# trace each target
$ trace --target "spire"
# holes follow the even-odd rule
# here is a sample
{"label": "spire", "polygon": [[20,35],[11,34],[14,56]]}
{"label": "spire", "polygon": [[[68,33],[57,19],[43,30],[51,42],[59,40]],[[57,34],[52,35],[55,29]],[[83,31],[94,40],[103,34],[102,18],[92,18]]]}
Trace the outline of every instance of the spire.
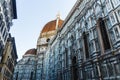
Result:
{"label": "spire", "polygon": [[58,12],[57,17],[57,19],[60,19],[60,12]]}
{"label": "spire", "polygon": [[58,25],[60,17],[60,12],[58,12],[56,22],[56,31],[58,29]]}

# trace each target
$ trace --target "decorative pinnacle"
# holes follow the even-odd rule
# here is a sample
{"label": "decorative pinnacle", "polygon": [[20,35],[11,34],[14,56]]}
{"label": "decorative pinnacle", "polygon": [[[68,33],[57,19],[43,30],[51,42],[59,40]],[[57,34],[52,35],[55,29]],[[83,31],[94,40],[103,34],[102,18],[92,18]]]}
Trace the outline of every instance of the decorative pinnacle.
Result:
{"label": "decorative pinnacle", "polygon": [[57,17],[57,19],[60,19],[60,12],[58,12]]}

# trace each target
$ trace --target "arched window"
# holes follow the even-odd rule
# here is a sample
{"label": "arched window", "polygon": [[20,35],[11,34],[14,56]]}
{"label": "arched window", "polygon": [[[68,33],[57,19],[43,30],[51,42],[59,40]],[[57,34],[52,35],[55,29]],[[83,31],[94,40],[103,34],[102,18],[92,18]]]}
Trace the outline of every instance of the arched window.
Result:
{"label": "arched window", "polygon": [[50,41],[49,37],[47,40],[46,38],[46,42],[49,42]]}
{"label": "arched window", "polygon": [[85,57],[87,60],[90,56],[89,51],[88,45],[89,47],[88,42],[88,38],[86,33],[84,32],[83,31],[83,35],[84,47]]}
{"label": "arched window", "polygon": [[77,63],[77,59],[75,55],[72,60],[72,80],[78,80],[78,74]]}
{"label": "arched window", "polygon": [[30,80],[33,80],[33,72],[31,72],[30,76]]}
{"label": "arched window", "polygon": [[99,18],[98,21],[97,25],[98,23],[97,29],[99,37],[100,44],[102,49],[105,50],[107,50],[111,48],[108,36],[107,31],[106,29],[104,20],[101,18]]}

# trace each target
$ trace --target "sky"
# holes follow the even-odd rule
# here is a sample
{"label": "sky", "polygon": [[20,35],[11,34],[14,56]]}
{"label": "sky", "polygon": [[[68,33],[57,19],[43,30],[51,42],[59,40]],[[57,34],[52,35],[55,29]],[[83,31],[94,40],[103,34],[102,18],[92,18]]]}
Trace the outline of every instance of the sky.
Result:
{"label": "sky", "polygon": [[17,10],[17,14],[18,18],[15,20],[13,20],[13,26],[11,28],[10,32],[15,39],[17,51],[18,56],[18,60],[20,60],[27,50],[31,49],[32,48],[36,48],[37,40],[39,36],[42,29],[46,23],[52,20],[55,20],[58,13],[60,13],[60,18],[64,20],[65,19],[72,8],[77,0],[63,0],[65,1],[59,0],[16,0]]}

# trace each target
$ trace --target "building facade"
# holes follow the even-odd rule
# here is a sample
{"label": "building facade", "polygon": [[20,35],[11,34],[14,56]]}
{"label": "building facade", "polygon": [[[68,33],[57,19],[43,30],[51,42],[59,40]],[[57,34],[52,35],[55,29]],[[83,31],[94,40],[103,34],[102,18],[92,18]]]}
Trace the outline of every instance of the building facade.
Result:
{"label": "building facade", "polygon": [[0,63],[0,79],[3,80],[12,80],[14,70],[14,66],[15,66],[17,62],[17,57],[18,59],[16,48],[15,41],[14,37],[12,37],[9,35],[10,36],[7,41],[5,47],[4,52],[3,50],[3,55],[2,59]]}
{"label": "building facade", "polygon": [[14,71],[14,67],[17,62],[17,54],[15,42],[14,37],[11,37],[10,33],[9,30],[10,32],[10,27],[11,27],[13,23],[12,21],[13,19],[17,19],[16,4],[16,0],[0,0],[0,80],[12,80],[12,76]]}
{"label": "building facade", "polygon": [[76,4],[75,4],[70,13],[69,13],[62,26],[62,28],[50,44],[47,50],[46,51],[46,63],[45,61],[46,67],[46,74],[46,79],[44,80],[119,80],[120,78],[120,0],[77,0]]}
{"label": "building facade", "polygon": [[36,75],[36,49],[32,48],[34,49],[31,49],[27,51],[26,52],[23,56],[23,58],[22,59],[18,61],[17,65],[15,67],[14,75],[12,80],[37,80],[35,79],[36,77],[35,73]]}
{"label": "building facade", "polygon": [[16,1],[14,0],[1,0],[0,3],[0,61],[2,58],[2,56],[4,48],[6,44],[8,37],[9,39],[9,34],[10,28],[12,25],[12,20],[17,18],[16,5]]}

